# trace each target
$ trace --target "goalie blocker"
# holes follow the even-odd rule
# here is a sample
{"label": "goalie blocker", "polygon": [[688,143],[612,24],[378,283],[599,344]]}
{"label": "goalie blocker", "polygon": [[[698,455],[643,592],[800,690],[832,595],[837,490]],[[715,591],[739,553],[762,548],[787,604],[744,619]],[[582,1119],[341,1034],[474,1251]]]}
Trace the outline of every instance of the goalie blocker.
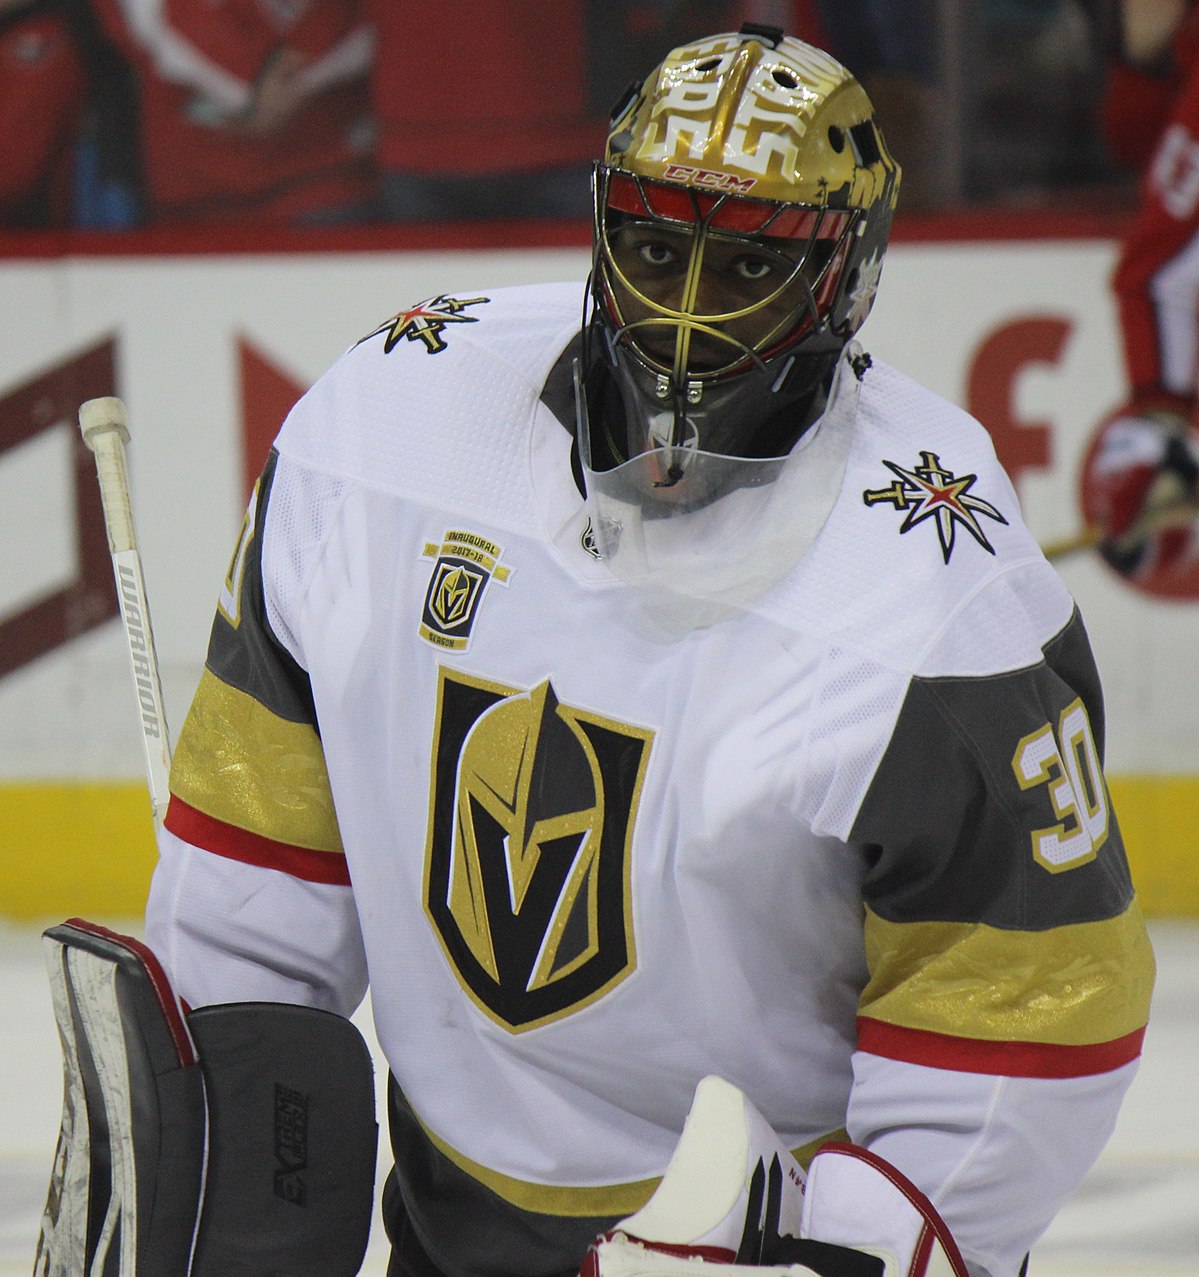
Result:
{"label": "goalie blocker", "polygon": [[294,1277],[351,1277],[361,1266],[370,1228],[377,1138],[372,1063],[364,1041],[348,1020],[327,1012],[283,1004],[239,1003],[185,1011],[153,953],[139,942],[77,918],[44,932],[53,1004],[64,1055],[63,1115],[34,1271],[35,1277],[259,1277],[283,1271]]}
{"label": "goalie blocker", "polygon": [[700,1081],[681,1137],[663,1179],[645,1207],[596,1239],[581,1267],[580,1277],[813,1277],[971,1277],[951,1233],[933,1206],[896,1168],[863,1148],[833,1141],[820,1147],[806,1174],[750,1099],[731,1083],[711,1075]]}

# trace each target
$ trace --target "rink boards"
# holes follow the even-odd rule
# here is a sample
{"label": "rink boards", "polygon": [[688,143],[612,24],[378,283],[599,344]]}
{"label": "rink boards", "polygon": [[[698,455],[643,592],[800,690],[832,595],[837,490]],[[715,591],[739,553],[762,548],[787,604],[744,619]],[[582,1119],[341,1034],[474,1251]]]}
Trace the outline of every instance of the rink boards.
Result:
{"label": "rink boards", "polygon": [[[0,609],[0,912],[12,916],[137,912],[154,854],[129,671],[88,471],[72,416],[79,399],[116,392],[128,402],[132,428],[131,479],[169,720],[177,731],[200,671],[210,619],[255,470],[286,407],[342,350],[390,316],[432,297],[479,296],[507,284],[583,277],[589,258],[584,248],[372,251],[171,253],[145,252],[0,257],[0,520],[5,530]],[[981,416],[1015,479],[1027,521],[1043,545],[1068,543],[1084,526],[1081,473],[1097,424],[1122,398],[1122,367],[1108,284],[1114,241],[1100,238],[898,243],[888,256],[880,299],[861,336],[868,349]],[[1199,634],[1199,582],[1150,593],[1132,587],[1085,550],[1058,561],[1083,610],[1105,680],[1108,702],[1108,773],[1144,902],[1152,912],[1199,914],[1199,868],[1189,849],[1199,805],[1199,682],[1194,673]]]}

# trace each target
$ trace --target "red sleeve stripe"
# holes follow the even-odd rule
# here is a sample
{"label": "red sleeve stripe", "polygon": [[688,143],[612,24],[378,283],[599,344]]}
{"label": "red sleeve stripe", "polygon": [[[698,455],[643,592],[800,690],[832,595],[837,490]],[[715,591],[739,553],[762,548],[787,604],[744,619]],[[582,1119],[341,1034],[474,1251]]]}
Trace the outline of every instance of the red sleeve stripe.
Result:
{"label": "red sleeve stripe", "polygon": [[214,818],[192,807],[175,795],[171,795],[164,826],[183,840],[214,854],[244,863],[285,873],[303,881],[340,886],[351,886],[345,855],[305,848],[270,839]]}
{"label": "red sleeve stripe", "polygon": [[949,1070],[1016,1077],[1067,1078],[1102,1074],[1123,1066],[1139,1056],[1145,1028],[1109,1041],[1083,1045],[1064,1045],[1019,1041],[987,1041],[898,1026],[862,1016],[857,1019],[858,1049],[868,1053],[913,1064]]}

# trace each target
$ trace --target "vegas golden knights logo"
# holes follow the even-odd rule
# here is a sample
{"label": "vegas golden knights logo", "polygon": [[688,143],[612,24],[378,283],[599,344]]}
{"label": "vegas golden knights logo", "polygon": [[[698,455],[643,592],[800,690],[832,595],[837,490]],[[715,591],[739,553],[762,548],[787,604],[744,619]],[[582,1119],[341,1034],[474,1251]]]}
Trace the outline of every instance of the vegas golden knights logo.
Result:
{"label": "vegas golden knights logo", "polygon": [[443,668],[440,673],[425,873],[425,909],[455,973],[474,1002],[496,1022],[517,1033],[577,1011],[606,993],[636,967],[630,888],[630,848],[653,732],[598,717],[560,702],[548,680],[529,691],[494,684]]}
{"label": "vegas golden knights logo", "polygon": [[356,344],[360,344],[384,333],[384,354],[390,354],[401,340],[422,343],[429,354],[439,354],[448,347],[443,334],[450,325],[478,322],[478,316],[463,314],[464,308],[488,303],[488,297],[456,298],[441,294],[395,314]]}
{"label": "vegas golden knights logo", "polygon": [[422,551],[422,557],[436,560],[425,596],[419,633],[426,641],[445,650],[464,651],[469,647],[471,633],[484,591],[491,579],[506,586],[512,570],[508,565],[499,563],[503,548],[477,534],[460,530],[448,530],[441,543],[427,542]]}

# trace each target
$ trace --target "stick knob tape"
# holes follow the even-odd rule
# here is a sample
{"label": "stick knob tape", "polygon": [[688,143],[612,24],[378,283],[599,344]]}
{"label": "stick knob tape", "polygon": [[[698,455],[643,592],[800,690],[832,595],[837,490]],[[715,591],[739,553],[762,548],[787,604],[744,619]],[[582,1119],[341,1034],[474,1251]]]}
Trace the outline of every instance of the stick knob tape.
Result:
{"label": "stick knob tape", "polygon": [[128,418],[124,402],[116,397],[100,397],[83,402],[79,410],[79,419],[82,435],[89,448],[95,451],[98,435],[110,432],[118,433],[123,444],[129,442]]}

